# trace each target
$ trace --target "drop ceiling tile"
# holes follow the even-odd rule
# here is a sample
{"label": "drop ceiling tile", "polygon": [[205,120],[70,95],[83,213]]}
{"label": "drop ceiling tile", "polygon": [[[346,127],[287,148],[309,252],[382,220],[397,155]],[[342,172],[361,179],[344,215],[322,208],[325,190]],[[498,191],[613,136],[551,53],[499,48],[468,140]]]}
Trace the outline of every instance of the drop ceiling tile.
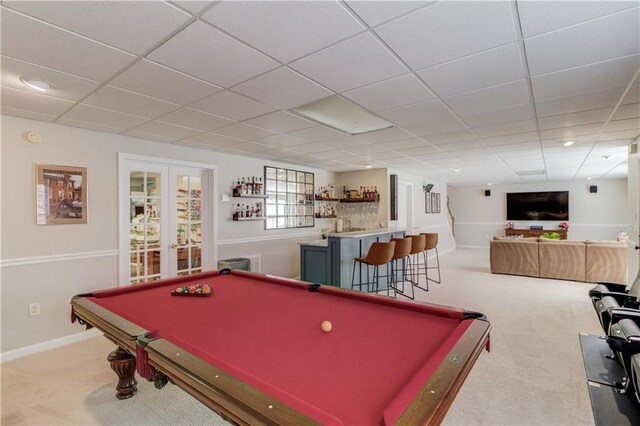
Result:
{"label": "drop ceiling tile", "polygon": [[441,144],[438,145],[438,148],[446,152],[458,151],[465,150],[473,150],[477,148],[481,148],[483,153],[493,153],[486,146],[485,144],[480,141],[476,140],[467,140],[469,141],[464,141]]}
{"label": "drop ceiling tile", "polygon": [[435,135],[425,136],[426,140],[430,143],[435,145],[448,144],[446,143],[459,142],[464,141],[477,140],[477,136],[467,130],[460,130],[452,132],[442,133]]}
{"label": "drop ceiling tile", "polygon": [[1,95],[1,103],[2,107],[7,107],[19,110],[27,111],[31,111],[38,114],[43,114],[51,116],[58,116],[73,106],[74,102],[62,99],[55,98],[25,90],[20,90],[2,86]]}
{"label": "drop ceiling tile", "polygon": [[387,142],[379,143],[378,145],[385,149],[392,150],[396,150],[416,148],[428,146],[426,142],[420,139],[416,138],[410,138],[412,139],[399,140]]}
{"label": "drop ceiling tile", "polygon": [[34,120],[46,122],[53,122],[57,118],[55,115],[51,115],[33,112],[33,111],[22,110],[4,106],[2,106],[2,114],[5,115]]}
{"label": "drop ceiling tile", "polygon": [[523,1],[518,3],[518,9],[524,37],[526,38],[566,27],[614,13],[622,10],[637,6],[637,2],[623,1],[613,1],[590,1],[586,2],[564,1],[548,1],[543,2],[529,1]]}
{"label": "drop ceiling tile", "polygon": [[103,81],[131,62],[135,57],[129,54],[55,27],[16,13],[2,7],[2,32],[1,49],[3,55],[42,66],[69,73],[96,81]]}
{"label": "drop ceiling tile", "polygon": [[534,95],[536,102],[548,99],[595,91],[611,89],[629,84],[640,65],[640,55],[635,55],[580,67],[532,78],[531,81]]}
{"label": "drop ceiling tile", "polygon": [[415,123],[403,126],[402,129],[418,136],[429,136],[459,130],[466,130],[465,126],[455,117],[451,117],[432,121]]}
{"label": "drop ceiling tile", "polygon": [[200,131],[184,127],[163,123],[156,121],[151,121],[126,132],[125,134],[131,136],[151,139],[164,142],[172,142],[177,140],[189,138],[201,132]]}
{"label": "drop ceiling tile", "polygon": [[629,145],[633,142],[634,138],[629,138],[625,139],[615,140],[599,142],[596,144],[596,148],[601,147],[618,147],[625,146],[625,147]]}
{"label": "drop ceiling tile", "polygon": [[171,2],[185,9],[191,13],[196,14],[203,10],[207,6],[212,3],[216,3],[218,2],[208,1],[186,0],[172,1]]}
{"label": "drop ceiling tile", "polygon": [[383,152],[390,152],[382,148],[372,144],[368,145],[354,146],[347,146],[341,149],[352,154],[357,155],[365,155]]}
{"label": "drop ceiling tile", "polygon": [[501,136],[490,138],[483,138],[483,140],[486,144],[490,146],[506,144],[526,142],[537,141],[539,140],[538,133],[536,132],[525,132],[525,133],[509,135]]}
{"label": "drop ceiling tile", "polygon": [[233,124],[235,121],[230,120],[210,114],[205,113],[189,108],[181,108],[163,116],[156,120],[160,122],[186,127],[206,132],[214,130]]}
{"label": "drop ceiling tile", "polygon": [[178,105],[169,103],[132,92],[110,86],[105,86],[83,101],[84,104],[120,112],[141,117],[152,118],[158,117],[178,108]]}
{"label": "drop ceiling tile", "polygon": [[379,115],[389,121],[399,126],[420,122],[432,121],[451,116],[452,114],[439,100],[434,100],[404,107],[391,109],[379,112]]}
{"label": "drop ceiling tile", "polygon": [[541,130],[540,135],[542,139],[548,139],[559,138],[570,139],[575,136],[586,135],[597,133],[602,129],[604,123],[595,123],[593,124],[588,124],[584,125],[561,128],[550,129],[546,130]]}
{"label": "drop ceiling tile", "polygon": [[396,152],[390,151],[383,151],[383,152],[367,154],[367,158],[371,160],[375,160],[380,162],[380,165],[384,165],[390,162],[400,158],[404,158],[404,155]]}
{"label": "drop ceiling tile", "polygon": [[21,90],[33,91],[20,81],[20,77],[27,79],[34,79],[43,80],[52,84],[52,88],[47,91],[47,96],[74,101],[80,100],[97,88],[99,83],[93,81],[26,62],[17,60],[2,55],[1,62],[2,68],[1,77],[2,85]]}
{"label": "drop ceiling tile", "polygon": [[242,123],[238,123],[219,129],[217,129],[214,133],[243,140],[252,140],[256,139],[263,138],[274,135],[274,133],[264,129],[259,128]]}
{"label": "drop ceiling tile", "polygon": [[334,150],[330,151],[326,151],[319,154],[317,155],[319,156],[326,159],[339,160],[347,155],[349,155],[350,154],[346,152],[341,150]]}
{"label": "drop ceiling tile", "polygon": [[294,115],[284,111],[278,111],[266,115],[245,121],[245,123],[278,133],[288,132],[316,126],[316,123]]}
{"label": "drop ceiling tile", "polygon": [[372,111],[379,111],[418,103],[434,98],[433,94],[419,82],[417,78],[410,74],[406,74],[401,76],[342,93],[342,95],[350,99],[360,105]]}
{"label": "drop ceiling tile", "polygon": [[288,62],[356,34],[364,29],[338,2],[294,2],[281,1],[277,2],[222,2],[213,9],[204,14],[203,18],[230,34],[283,62]]}
{"label": "drop ceiling tile", "polygon": [[213,133],[205,133],[199,135],[193,136],[186,139],[188,141],[194,142],[200,144],[204,146],[209,146],[213,148],[222,147],[232,146],[238,144],[238,140],[224,136]]}
{"label": "drop ceiling tile", "polygon": [[365,33],[320,51],[290,64],[291,67],[329,88],[338,92],[344,91],[383,80],[406,73],[406,69],[373,37],[369,34]]}
{"label": "drop ceiling tile", "polygon": [[244,81],[275,68],[279,65],[276,61],[245,45],[200,21],[196,21],[148,55],[150,59],[193,76],[223,87],[229,87]]}
{"label": "drop ceiling tile", "polygon": [[450,97],[444,99],[445,103],[457,113],[463,116],[495,109],[505,108],[511,106],[519,105],[530,101],[528,85],[524,80],[517,81],[505,84]]}
{"label": "drop ceiling tile", "polygon": [[516,40],[509,2],[441,2],[376,28],[376,33],[414,69],[425,68],[512,42]]}
{"label": "drop ceiling tile", "polygon": [[139,125],[147,121],[148,119],[108,110],[103,109],[84,104],[79,104],[72,109],[55,122],[62,124],[75,123],[70,125],[77,125],[77,123],[86,123],[93,125],[106,126],[114,131],[116,130],[120,132]]}
{"label": "drop ceiling tile", "polygon": [[254,142],[258,142],[271,148],[286,148],[298,145],[308,144],[309,142],[296,138],[282,134],[278,135],[272,136],[265,138],[258,139]]}
{"label": "drop ceiling tile", "polygon": [[635,118],[640,117],[640,103],[632,103],[634,104],[621,105],[616,111],[611,120],[618,120],[630,118]]}
{"label": "drop ceiling tile", "polygon": [[474,129],[475,133],[482,138],[488,138],[507,135],[536,131],[537,129],[535,120],[524,120],[515,122],[484,127]]}
{"label": "drop ceiling tile", "polygon": [[623,99],[622,104],[623,105],[640,102],[640,81],[639,83],[637,78],[636,81],[629,89],[629,90]]}
{"label": "drop ceiling tile", "polygon": [[136,1],[123,2],[97,1],[70,2],[28,1],[5,1],[3,5],[92,39],[135,54],[143,53],[159,42],[163,38],[169,35],[190,18],[188,14],[165,2]]}
{"label": "drop ceiling tile", "polygon": [[282,109],[287,109],[303,105],[312,101],[332,95],[333,93],[314,82],[286,67],[281,67],[234,87],[233,90],[269,105]]}
{"label": "drop ceiling tile", "polygon": [[329,147],[318,143],[308,143],[310,144],[298,145],[291,147],[291,150],[305,154],[315,154],[322,153],[333,149]]}
{"label": "drop ceiling tile", "polygon": [[605,131],[599,136],[599,141],[607,141],[623,139],[632,138],[636,138],[639,133],[635,128],[631,130],[615,131],[611,132]]}
{"label": "drop ceiling tile", "polygon": [[[571,148],[575,148],[576,145],[583,144],[592,144],[597,141],[599,135],[596,133],[594,134],[590,134],[573,136],[570,140],[574,141],[576,144]],[[543,146],[548,147],[558,147],[558,149],[567,149],[561,145],[568,140],[567,138],[561,137],[554,137],[556,138],[544,139],[542,141]]]}
{"label": "drop ceiling tile", "polygon": [[371,27],[375,26],[408,13],[415,10],[436,3],[432,1],[377,1],[373,2],[356,0],[346,2],[351,9]]}
{"label": "drop ceiling tile", "polygon": [[530,102],[525,104],[494,110],[468,115],[462,117],[463,121],[472,128],[476,128],[502,124],[531,119],[534,119],[533,106]]}
{"label": "drop ceiling tile", "polygon": [[390,128],[358,135],[358,138],[372,143],[378,143],[394,141],[411,138],[412,136],[404,131],[400,129],[396,128]]}
{"label": "drop ceiling tile", "polygon": [[504,153],[513,152],[515,153],[528,150],[536,149],[540,150],[540,145],[536,140],[531,142],[524,142],[509,144],[498,145],[492,146],[492,150],[497,153],[502,155]]}
{"label": "drop ceiling tile", "polygon": [[205,97],[220,92],[222,88],[192,77],[185,74],[147,60],[141,60],[109,83],[111,85],[181,105],[187,105]]}
{"label": "drop ceiling tile", "polygon": [[513,43],[479,53],[416,72],[439,96],[445,97],[523,79],[524,73],[520,49],[517,43]]}
{"label": "drop ceiling tile", "polygon": [[208,97],[190,105],[192,108],[230,119],[240,121],[255,117],[270,112],[274,111],[274,108],[244,96],[226,90]]}
{"label": "drop ceiling tile", "polygon": [[629,55],[634,55],[640,53],[640,37],[638,37],[638,28],[640,28],[640,14],[638,8],[634,8],[605,17],[528,39],[525,39],[525,44],[530,73],[534,76]]}
{"label": "drop ceiling tile", "polygon": [[341,137],[331,139],[321,140],[320,143],[326,146],[328,146],[334,149],[343,149],[368,146],[373,145],[369,142],[353,137]]}
{"label": "drop ceiling tile", "polygon": [[557,115],[548,117],[539,118],[538,122],[539,122],[540,129],[548,129],[560,127],[566,127],[591,123],[604,122],[608,119],[613,110],[612,106],[608,108],[604,108],[579,112],[575,113]]}
{"label": "drop ceiling tile", "polygon": [[232,147],[235,150],[240,151],[246,153],[257,153],[269,151],[270,149],[269,147],[253,142],[246,142],[237,144]]}
{"label": "drop ceiling tile", "polygon": [[286,133],[291,136],[309,141],[318,141],[330,139],[334,139],[346,137],[343,133],[330,129],[324,126],[317,126],[309,128],[288,132]]}
{"label": "drop ceiling tile", "polygon": [[613,120],[608,123],[603,132],[608,132],[608,133],[612,132],[628,130],[637,130],[640,134],[640,120],[637,118],[629,118],[631,119],[617,120]]}
{"label": "drop ceiling tile", "polygon": [[620,98],[626,87],[618,87],[616,88],[600,91],[595,91],[576,95],[554,98],[536,102],[536,111],[539,117],[543,117],[596,109],[614,106]]}
{"label": "drop ceiling tile", "polygon": [[424,145],[424,146],[408,148],[394,149],[398,152],[404,155],[409,156],[413,158],[417,158],[417,156],[422,156],[424,155],[438,153],[439,155],[443,155],[441,150],[433,146],[429,145]]}

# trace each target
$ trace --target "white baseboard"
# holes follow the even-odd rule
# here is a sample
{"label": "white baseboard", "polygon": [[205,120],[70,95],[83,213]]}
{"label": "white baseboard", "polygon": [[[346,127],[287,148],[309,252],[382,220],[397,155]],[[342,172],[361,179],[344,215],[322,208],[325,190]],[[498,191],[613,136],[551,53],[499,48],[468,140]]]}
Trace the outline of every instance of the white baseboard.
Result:
{"label": "white baseboard", "polygon": [[0,354],[0,363],[10,361],[40,352],[74,343],[101,335],[103,334],[97,329],[93,328],[82,332],[43,342],[17,349],[1,353]]}

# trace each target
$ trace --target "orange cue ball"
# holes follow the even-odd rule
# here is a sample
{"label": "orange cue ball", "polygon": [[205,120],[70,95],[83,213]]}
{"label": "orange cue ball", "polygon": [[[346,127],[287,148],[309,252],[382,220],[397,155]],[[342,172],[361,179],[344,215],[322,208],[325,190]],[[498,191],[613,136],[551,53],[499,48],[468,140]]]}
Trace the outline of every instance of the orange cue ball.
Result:
{"label": "orange cue ball", "polygon": [[332,323],[329,321],[323,321],[321,325],[321,328],[323,332],[328,333],[332,330]]}

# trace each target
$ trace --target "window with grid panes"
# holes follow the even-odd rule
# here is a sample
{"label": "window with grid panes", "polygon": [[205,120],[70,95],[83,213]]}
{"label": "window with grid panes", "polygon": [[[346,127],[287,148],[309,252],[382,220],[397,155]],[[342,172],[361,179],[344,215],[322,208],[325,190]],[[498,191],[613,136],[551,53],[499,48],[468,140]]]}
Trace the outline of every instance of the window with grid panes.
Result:
{"label": "window with grid panes", "polygon": [[264,170],[265,180],[266,208],[266,214],[265,229],[275,229],[313,227],[315,223],[314,213],[314,174],[295,170],[265,166]]}

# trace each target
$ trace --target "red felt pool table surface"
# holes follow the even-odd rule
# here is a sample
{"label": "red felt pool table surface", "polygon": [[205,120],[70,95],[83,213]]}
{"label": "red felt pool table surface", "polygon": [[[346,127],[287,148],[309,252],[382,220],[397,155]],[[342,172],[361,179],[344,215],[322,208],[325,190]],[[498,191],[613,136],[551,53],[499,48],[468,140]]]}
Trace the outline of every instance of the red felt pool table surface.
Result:
{"label": "red felt pool table surface", "polygon": [[[466,319],[464,310],[433,305],[418,304],[321,286],[316,292],[309,291],[307,283],[233,271],[228,275],[220,275],[216,272],[157,282],[147,285],[96,292],[86,299],[151,332],[152,336],[166,340],[238,378],[320,423],[354,425],[395,423],[467,330],[476,319]],[[213,297],[172,297],[170,292],[178,286],[206,282],[213,290]],[[322,321],[330,321],[334,328],[327,334],[320,329]]]}

